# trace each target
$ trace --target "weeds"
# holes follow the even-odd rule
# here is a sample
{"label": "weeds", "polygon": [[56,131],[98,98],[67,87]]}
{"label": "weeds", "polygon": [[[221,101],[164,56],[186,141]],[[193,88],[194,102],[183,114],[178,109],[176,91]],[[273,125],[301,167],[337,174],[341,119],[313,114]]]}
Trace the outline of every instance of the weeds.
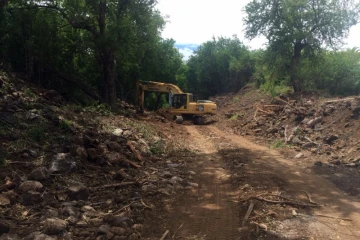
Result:
{"label": "weeds", "polygon": [[237,114],[233,115],[230,119],[231,120],[236,120],[237,119],[239,115]]}
{"label": "weeds", "polygon": [[67,132],[72,130],[73,122],[69,120],[62,119],[60,122],[60,127],[63,131]]}
{"label": "weeds", "polygon": [[28,134],[30,138],[38,142],[40,142],[46,139],[46,131],[44,127],[42,127],[36,126],[38,127],[34,127],[29,130],[29,134]]}
{"label": "weeds", "polygon": [[288,144],[284,144],[286,143],[282,140],[276,140],[278,141],[273,141],[270,146],[270,148],[275,149],[286,147],[288,147],[288,148],[292,146]]}

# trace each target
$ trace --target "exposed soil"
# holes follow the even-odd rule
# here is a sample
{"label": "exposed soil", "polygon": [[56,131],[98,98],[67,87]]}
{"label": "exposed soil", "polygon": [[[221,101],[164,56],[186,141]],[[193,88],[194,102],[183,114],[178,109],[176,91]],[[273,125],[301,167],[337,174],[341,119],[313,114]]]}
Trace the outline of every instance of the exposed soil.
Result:
{"label": "exposed soil", "polygon": [[[185,126],[192,140],[192,148],[198,151],[196,157],[188,158],[187,164],[189,168],[196,172],[194,179],[199,185],[196,190],[180,193],[171,203],[164,221],[163,216],[160,227],[164,230],[169,229],[171,237],[181,239],[359,239],[360,213],[359,214],[360,204],[356,199],[341,192],[329,181],[315,174],[311,170],[285,159],[279,152],[253,143],[243,137],[224,132],[213,126]],[[263,201],[255,200],[254,208],[247,222],[242,224],[243,219],[248,209],[250,198],[261,194],[265,196],[276,195],[284,197],[279,200],[290,199],[295,203],[271,204]],[[296,203],[310,204],[310,201],[322,205],[317,207],[303,207]],[[157,239],[160,235],[155,236],[148,236],[148,239]]]}

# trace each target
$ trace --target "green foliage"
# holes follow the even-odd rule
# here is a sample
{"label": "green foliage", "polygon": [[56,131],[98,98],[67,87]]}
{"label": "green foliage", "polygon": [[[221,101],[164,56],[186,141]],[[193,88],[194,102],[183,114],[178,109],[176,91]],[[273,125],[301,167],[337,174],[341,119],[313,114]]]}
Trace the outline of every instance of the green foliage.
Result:
{"label": "green foliage", "polygon": [[72,130],[73,122],[69,120],[63,119],[60,122],[60,127],[63,131],[68,132]]}
{"label": "green foliage", "polygon": [[232,115],[230,119],[231,120],[237,120],[237,119],[239,115],[237,114],[233,115]]}
{"label": "green foliage", "polygon": [[272,142],[270,146],[270,148],[275,149],[286,147],[288,147],[288,148],[292,146],[288,144],[284,144],[286,143],[282,140],[276,140]]}
{"label": "green foliage", "polygon": [[156,155],[163,153],[164,153],[165,148],[164,147],[165,145],[163,140],[158,140],[160,141],[155,141],[152,145],[151,143],[150,149],[151,153],[155,154]]}
{"label": "green foliage", "polygon": [[46,139],[46,130],[45,128],[40,126],[35,126],[37,127],[33,127],[29,130],[28,135],[29,137],[37,142],[41,142]]}
{"label": "green foliage", "polygon": [[197,93],[202,97],[208,98],[207,97],[221,93],[236,91],[245,85],[250,79],[254,70],[252,57],[247,47],[235,36],[232,39],[228,38],[213,38],[212,41],[208,41],[201,45],[193,56],[192,55],[187,63],[188,67],[187,76],[187,86],[191,92]]}
{"label": "green foliage", "polygon": [[252,0],[245,8],[248,17],[244,18],[246,26],[246,36],[251,39],[260,35],[265,36],[268,40],[270,55],[268,65],[274,64],[280,73],[288,76],[295,91],[300,93],[303,81],[299,67],[303,59],[313,59],[316,54],[322,49],[323,45],[335,47],[341,43],[341,39],[346,36],[351,26],[355,25],[359,21],[360,7],[360,3],[349,0],[335,0],[330,2],[325,0],[316,1],[304,0],[288,0],[280,1],[258,0]]}

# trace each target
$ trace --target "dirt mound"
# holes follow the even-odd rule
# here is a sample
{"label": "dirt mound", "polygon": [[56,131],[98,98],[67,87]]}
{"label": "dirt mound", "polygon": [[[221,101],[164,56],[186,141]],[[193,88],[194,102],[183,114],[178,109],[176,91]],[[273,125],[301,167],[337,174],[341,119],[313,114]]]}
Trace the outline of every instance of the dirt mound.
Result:
{"label": "dirt mound", "polygon": [[[358,137],[360,133],[360,123],[358,119],[360,110],[360,97],[336,98],[325,98],[316,93],[299,96],[277,97],[273,98],[261,91],[253,88],[247,87],[236,94],[225,96],[219,96],[213,99],[221,106],[218,126],[223,129],[247,137],[272,148],[278,148],[287,156],[298,161],[302,166],[314,166],[314,170],[329,178],[346,192],[358,196],[360,192],[355,185],[346,187],[347,178],[357,175],[357,169],[360,165],[360,141]],[[345,173],[347,177],[339,179],[330,176],[334,172]]]}
{"label": "dirt mound", "polygon": [[[174,170],[179,163],[163,160],[168,154],[183,149],[186,142],[180,130],[176,139],[172,137],[173,128],[171,123],[163,124],[158,118],[148,124],[136,116],[134,107],[125,103],[119,103],[119,114],[112,114],[105,105],[82,107],[67,102],[56,91],[38,88],[28,84],[17,75],[11,76],[1,73],[0,104],[0,236],[13,239],[132,239],[140,239],[143,226],[148,224],[147,217],[151,211],[161,211],[163,201],[171,196],[172,190],[165,181],[171,176],[175,178],[182,173]],[[182,187],[174,182],[174,186]]]}

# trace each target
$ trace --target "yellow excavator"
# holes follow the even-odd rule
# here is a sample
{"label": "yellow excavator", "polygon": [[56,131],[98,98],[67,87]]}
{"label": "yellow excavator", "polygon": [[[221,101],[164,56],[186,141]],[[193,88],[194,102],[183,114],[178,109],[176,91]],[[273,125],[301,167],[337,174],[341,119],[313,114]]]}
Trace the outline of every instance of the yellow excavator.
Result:
{"label": "yellow excavator", "polygon": [[195,123],[193,124],[202,125],[205,123],[205,115],[215,115],[217,110],[217,106],[215,102],[208,100],[197,100],[193,94],[189,93],[185,93],[177,86],[173,84],[167,83],[148,81],[137,81],[136,86],[136,102],[140,108],[140,112],[144,112],[144,95],[145,91],[154,92],[159,92],[168,93],[169,95],[170,112],[172,115],[174,120],[179,124],[183,123],[184,120],[191,120]]}

